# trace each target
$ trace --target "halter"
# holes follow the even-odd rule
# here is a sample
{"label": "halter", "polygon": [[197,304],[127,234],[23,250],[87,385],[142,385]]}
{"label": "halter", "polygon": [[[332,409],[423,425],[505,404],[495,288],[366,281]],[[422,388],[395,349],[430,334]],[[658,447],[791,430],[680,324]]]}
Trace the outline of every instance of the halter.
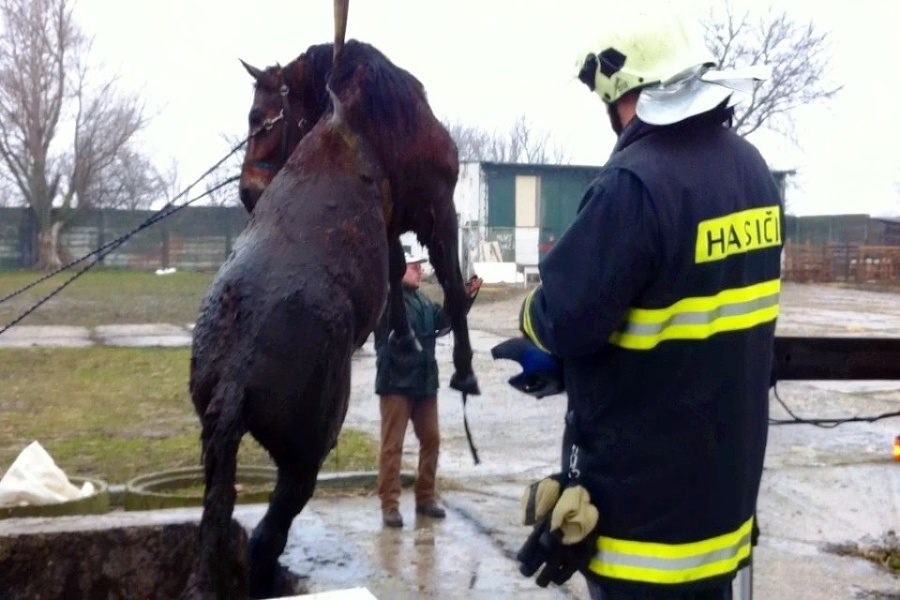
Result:
{"label": "halter", "polygon": [[[254,138],[260,134],[271,130],[276,123],[283,120],[282,136],[280,148],[280,157],[277,164],[263,161],[257,161],[251,164],[252,167],[264,170],[277,172],[286,162],[289,156],[290,130],[290,125],[293,121],[290,117],[290,107],[288,99],[289,89],[286,84],[282,84],[279,90],[279,94],[282,99],[282,108],[277,116],[264,120],[260,127],[250,136]],[[300,119],[297,123],[297,133],[302,137],[303,130],[306,125],[306,119]]]}

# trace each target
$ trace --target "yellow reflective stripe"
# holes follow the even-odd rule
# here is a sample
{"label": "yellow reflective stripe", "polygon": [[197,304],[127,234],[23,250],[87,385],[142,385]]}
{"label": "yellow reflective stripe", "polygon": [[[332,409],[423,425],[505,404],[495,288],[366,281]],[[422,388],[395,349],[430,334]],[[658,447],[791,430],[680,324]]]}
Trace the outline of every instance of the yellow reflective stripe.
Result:
{"label": "yellow reflective stripe", "polygon": [[776,319],[779,311],[780,278],[745,287],[725,290],[713,296],[682,299],[669,307],[658,309],[633,308],[628,311],[624,328],[610,335],[610,343],[625,348],[637,350],[648,350],[667,340],[705,339],[717,333],[742,330]]}
{"label": "yellow reflective stripe", "polygon": [[622,540],[601,536],[597,543],[597,552],[589,566],[590,570],[599,575],[612,578],[661,584],[676,584],[692,582],[734,572],[751,553],[751,533],[753,522],[752,517],[735,531],[702,541],[680,544],[668,544]]}
{"label": "yellow reflective stripe", "polygon": [[533,328],[530,311],[533,298],[539,288],[535,288],[528,293],[524,301],[523,306],[522,328],[525,335],[533,341],[537,347],[544,351],[549,353],[549,351],[541,342],[538,338]]}

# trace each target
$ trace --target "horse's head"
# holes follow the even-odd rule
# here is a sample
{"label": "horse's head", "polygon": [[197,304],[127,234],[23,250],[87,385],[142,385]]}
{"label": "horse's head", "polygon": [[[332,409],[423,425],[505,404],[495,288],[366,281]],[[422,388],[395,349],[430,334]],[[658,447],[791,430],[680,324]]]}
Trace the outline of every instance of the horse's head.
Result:
{"label": "horse's head", "polygon": [[240,183],[240,199],[250,213],[259,197],[285,163],[299,142],[323,113],[324,80],[320,86],[305,72],[310,70],[302,56],[283,67],[276,65],[262,70],[241,61],[245,69],[255,80],[253,103],[248,116],[250,134],[242,168]]}

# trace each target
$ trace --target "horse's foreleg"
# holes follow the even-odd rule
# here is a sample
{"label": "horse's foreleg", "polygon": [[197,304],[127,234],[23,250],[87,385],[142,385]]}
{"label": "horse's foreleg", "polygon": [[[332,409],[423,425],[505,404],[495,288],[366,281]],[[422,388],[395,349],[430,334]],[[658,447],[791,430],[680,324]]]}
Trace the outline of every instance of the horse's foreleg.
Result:
{"label": "horse's foreleg", "polygon": [[435,206],[447,206],[443,215],[436,218],[432,228],[426,232],[416,232],[429,250],[429,257],[444,292],[444,306],[454,335],[453,361],[455,370],[450,379],[450,387],[463,393],[476,395],[480,394],[478,383],[472,367],[472,351],[468,328],[467,315],[470,303],[461,272],[458,253],[458,222],[453,207],[451,190],[450,195],[435,202]]}
{"label": "horse's foreleg", "polygon": [[401,282],[406,270],[406,263],[402,244],[398,235],[389,235],[389,281],[390,285],[388,303],[389,301],[389,318],[391,329],[388,342],[395,348],[393,354],[400,362],[404,356],[422,352],[422,347],[415,336],[409,323],[404,301]]}

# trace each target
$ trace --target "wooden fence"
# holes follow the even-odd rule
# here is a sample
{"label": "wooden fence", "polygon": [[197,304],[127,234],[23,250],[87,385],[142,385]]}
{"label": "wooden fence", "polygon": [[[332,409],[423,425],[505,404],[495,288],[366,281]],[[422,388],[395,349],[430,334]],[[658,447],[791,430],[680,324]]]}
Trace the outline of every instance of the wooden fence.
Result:
{"label": "wooden fence", "polygon": [[792,244],[789,240],[784,247],[782,267],[783,280],[804,283],[819,283],[842,282],[863,284],[880,283],[892,284],[900,283],[900,246],[872,246],[853,244]]}

